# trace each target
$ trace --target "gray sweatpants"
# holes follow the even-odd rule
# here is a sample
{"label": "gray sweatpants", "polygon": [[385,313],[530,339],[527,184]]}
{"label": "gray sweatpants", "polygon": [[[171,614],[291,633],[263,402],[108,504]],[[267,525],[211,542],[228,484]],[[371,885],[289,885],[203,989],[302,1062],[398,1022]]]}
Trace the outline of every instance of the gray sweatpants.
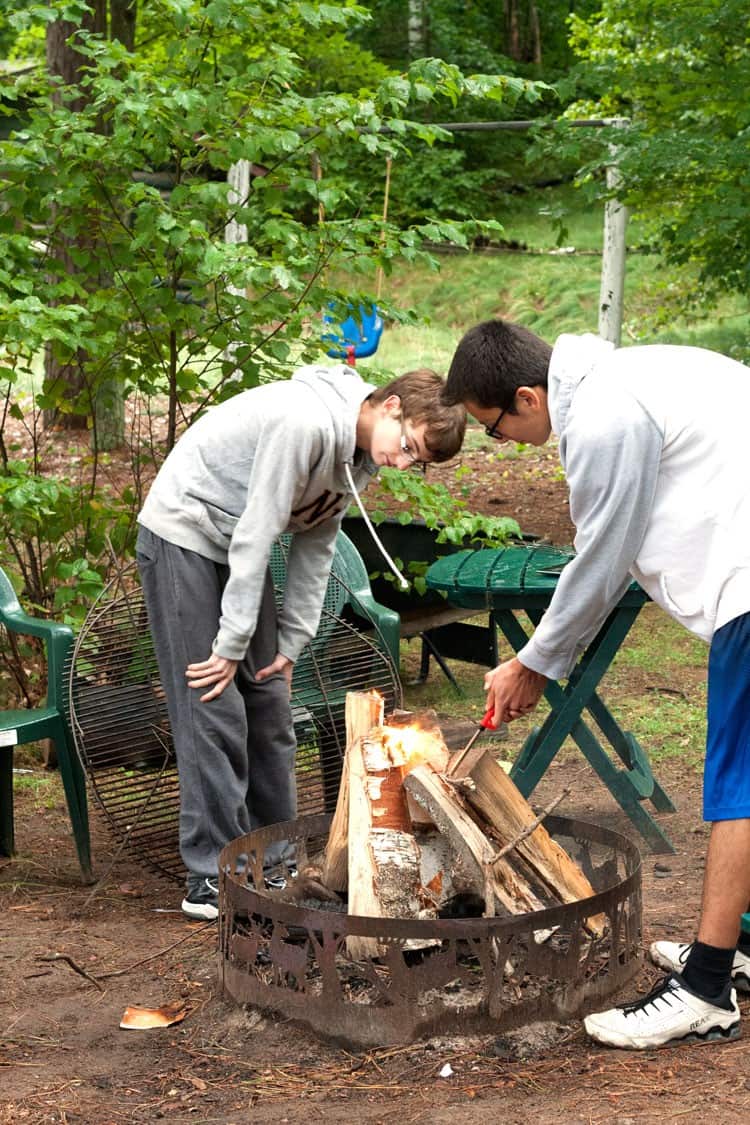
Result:
{"label": "gray sweatpants", "polygon": [[[185,672],[188,664],[207,660],[218,628],[222,593],[228,577],[228,567],[169,543],[141,526],[138,535],[136,555],[162,683],[166,696],[177,762],[180,790],[180,847],[190,883],[217,875],[219,851],[230,841],[258,827],[296,817],[296,792],[294,768],[296,748],[289,694],[285,678],[280,674],[259,683],[253,678],[256,671],[272,662],[277,652],[276,610],[270,570],[255,632],[244,660],[238,666],[234,682],[217,698],[201,704],[201,690],[188,687]],[[265,855],[266,867],[288,856],[288,846],[281,844]]]}

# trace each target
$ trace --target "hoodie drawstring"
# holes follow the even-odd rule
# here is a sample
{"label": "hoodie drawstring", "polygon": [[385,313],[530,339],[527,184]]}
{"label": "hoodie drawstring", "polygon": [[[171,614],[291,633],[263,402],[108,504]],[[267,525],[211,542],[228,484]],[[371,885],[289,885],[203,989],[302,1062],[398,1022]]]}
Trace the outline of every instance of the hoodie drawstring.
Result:
{"label": "hoodie drawstring", "polygon": [[375,543],[386,562],[389,568],[401,583],[402,588],[408,588],[409,582],[400,571],[380,540],[374,527],[365,509],[353,479],[348,461],[343,464],[350,490],[354,497],[360,512],[369,531]]}

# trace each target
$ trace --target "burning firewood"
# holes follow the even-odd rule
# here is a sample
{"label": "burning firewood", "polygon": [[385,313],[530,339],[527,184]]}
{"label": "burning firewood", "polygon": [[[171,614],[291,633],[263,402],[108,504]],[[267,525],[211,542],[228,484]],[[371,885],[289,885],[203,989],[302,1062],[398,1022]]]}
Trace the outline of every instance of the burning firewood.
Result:
{"label": "burning firewood", "polygon": [[[451,757],[433,717],[412,716],[409,724],[402,713],[389,726],[383,723],[382,701],[374,694],[350,693],[347,699],[347,747],[338,802],[320,869],[320,884],[332,891],[348,891],[348,913],[366,917],[437,917],[443,915],[447,904],[466,896],[483,904],[485,916],[539,911],[553,903],[581,900],[595,893],[589,882],[567,853],[553,841],[520,792],[489,753],[478,748]],[[349,936],[347,950],[356,959],[382,955],[377,938]],[[601,915],[587,921],[589,931],[600,935],[605,921]]]}
{"label": "burning firewood", "polygon": [[[420,863],[420,849],[414,834],[415,829],[403,781],[417,752],[419,761],[432,762],[441,769],[446,766],[449,755],[438,728],[394,725],[376,727],[347,750],[349,762],[349,827],[348,900],[350,914],[391,918],[436,917],[435,901],[423,890]],[[371,938],[349,937],[347,945],[350,955],[356,958],[379,955],[378,941]],[[411,939],[409,948],[423,947],[424,943]]]}

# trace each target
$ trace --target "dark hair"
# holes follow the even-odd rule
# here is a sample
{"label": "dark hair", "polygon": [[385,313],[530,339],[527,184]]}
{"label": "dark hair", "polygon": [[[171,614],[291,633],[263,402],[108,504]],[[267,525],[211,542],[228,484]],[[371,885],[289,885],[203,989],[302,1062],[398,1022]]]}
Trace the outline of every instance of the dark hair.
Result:
{"label": "dark hair", "polygon": [[466,411],[460,402],[447,403],[444,398],[445,383],[437,373],[429,369],[419,369],[402,375],[374,391],[369,400],[372,405],[377,405],[392,395],[397,395],[401,401],[402,418],[416,425],[425,424],[424,442],[433,460],[437,463],[449,460],[458,453],[464,437],[466,422]]}
{"label": "dark hair", "polygon": [[519,325],[497,319],[479,323],[467,332],[460,341],[452,360],[442,400],[448,405],[471,400],[483,407],[495,407],[513,412],[512,406],[516,391],[523,386],[540,386],[546,389],[549,363],[553,349],[536,334]]}

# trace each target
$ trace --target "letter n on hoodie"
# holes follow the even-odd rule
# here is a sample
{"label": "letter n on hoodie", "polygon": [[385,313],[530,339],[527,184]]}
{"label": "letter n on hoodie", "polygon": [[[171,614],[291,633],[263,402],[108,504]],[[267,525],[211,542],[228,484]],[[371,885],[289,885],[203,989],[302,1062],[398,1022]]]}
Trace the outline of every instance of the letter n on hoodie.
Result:
{"label": "letter n on hoodie", "polygon": [[307,524],[311,526],[328,518],[338,510],[341,500],[344,494],[340,492],[332,493],[326,489],[321,495],[306,505],[293,510],[292,515],[303,520]]}

